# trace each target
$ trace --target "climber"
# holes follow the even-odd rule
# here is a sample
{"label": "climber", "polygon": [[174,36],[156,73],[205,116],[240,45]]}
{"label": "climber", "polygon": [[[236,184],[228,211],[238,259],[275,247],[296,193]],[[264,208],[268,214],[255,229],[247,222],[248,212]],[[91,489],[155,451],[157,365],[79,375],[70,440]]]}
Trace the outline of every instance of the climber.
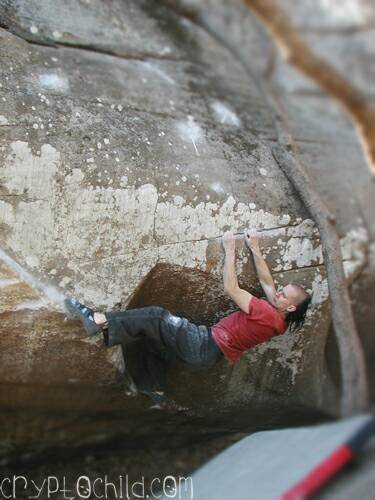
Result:
{"label": "climber", "polygon": [[231,363],[236,362],[245,351],[277,335],[283,334],[288,328],[292,331],[299,329],[303,324],[311,297],[299,284],[290,283],[277,292],[269,269],[260,251],[257,230],[249,230],[244,233],[245,242],[253,256],[256,270],[267,300],[257,298],[247,291],[239,287],[235,271],[235,237],[231,231],[225,232],[222,239],[225,253],[223,275],[224,291],[236,304],[240,310],[230,314],[211,327],[197,325],[182,317],[175,316],[162,307],[152,306],[116,312],[100,313],[80,303],[74,298],[66,299],[65,303],[67,310],[79,319],[90,336],[102,332],[105,345],[109,347],[120,344],[126,344],[142,338],[149,339],[173,360],[192,368],[209,368],[224,356]]}

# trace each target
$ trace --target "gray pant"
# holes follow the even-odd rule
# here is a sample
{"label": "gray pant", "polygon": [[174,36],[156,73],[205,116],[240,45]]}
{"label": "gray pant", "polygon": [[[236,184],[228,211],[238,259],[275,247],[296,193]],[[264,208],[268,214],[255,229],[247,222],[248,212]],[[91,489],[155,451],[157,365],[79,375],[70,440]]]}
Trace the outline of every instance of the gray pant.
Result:
{"label": "gray pant", "polygon": [[122,345],[144,338],[149,339],[165,359],[178,362],[192,368],[208,368],[214,365],[221,357],[222,353],[212,337],[210,328],[203,325],[197,325],[184,318],[175,316],[162,307],[151,306],[118,312],[106,313],[108,324],[108,332],[103,336],[107,346]]}

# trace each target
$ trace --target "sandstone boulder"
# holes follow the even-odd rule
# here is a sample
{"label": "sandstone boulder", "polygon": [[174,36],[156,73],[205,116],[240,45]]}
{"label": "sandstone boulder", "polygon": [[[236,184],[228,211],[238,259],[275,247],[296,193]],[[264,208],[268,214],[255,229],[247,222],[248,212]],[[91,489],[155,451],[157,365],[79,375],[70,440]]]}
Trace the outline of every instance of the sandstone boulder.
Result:
{"label": "sandstone boulder", "polygon": [[[173,435],[183,441],[198,433],[254,430],[336,413],[338,400],[337,362],[328,368],[325,353],[330,326],[327,288],[318,232],[269,152],[277,137],[273,111],[258,84],[225,47],[199,27],[159,4],[143,1],[88,2],[73,0],[56,3],[49,0],[2,2],[0,20],[1,100],[0,241],[3,262],[1,283],[1,440],[3,456],[55,446],[76,446],[123,435],[135,445],[145,439],[159,441]],[[89,342],[76,322],[65,322],[60,306],[63,295],[72,294],[101,309],[155,304],[170,308],[173,313],[212,324],[235,307],[223,294],[221,234],[229,228],[237,234],[238,274],[242,286],[259,292],[253,265],[240,235],[249,226],[260,228],[263,248],[278,285],[298,280],[314,293],[314,304],[305,329],[298,335],[286,334],[247,353],[233,368],[225,360],[208,373],[194,373],[173,368],[169,379],[166,404],[160,412],[145,398],[125,391],[122,352],[106,350],[99,338]],[[364,265],[368,235],[364,226],[346,227],[341,235],[348,277],[355,277]],[[138,355],[129,349],[129,364]]]}

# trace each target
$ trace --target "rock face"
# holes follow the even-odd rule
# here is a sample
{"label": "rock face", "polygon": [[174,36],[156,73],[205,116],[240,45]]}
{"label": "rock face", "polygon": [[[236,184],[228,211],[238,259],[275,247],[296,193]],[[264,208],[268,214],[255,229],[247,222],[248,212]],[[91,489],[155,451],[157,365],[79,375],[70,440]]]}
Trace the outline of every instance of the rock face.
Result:
{"label": "rock face", "polygon": [[[57,5],[49,0],[9,2],[2,0],[0,20],[1,101],[0,238],[2,264],[0,281],[1,319],[1,440],[3,456],[54,446],[79,445],[123,434],[136,443],[155,435],[179,434],[182,440],[198,433],[258,429],[334,412],[337,407],[336,365],[326,369],[325,350],[330,326],[326,284],[318,232],[269,152],[277,137],[273,111],[258,84],[230,52],[204,31],[159,3],[132,1],[64,1]],[[248,352],[233,368],[225,361],[203,375],[174,369],[168,385],[168,402],[162,412],[150,410],[148,400],[124,393],[122,352],[106,350],[100,340],[88,341],[75,321],[64,322],[60,307],[63,294],[72,294],[97,307],[160,305],[198,322],[212,324],[235,307],[223,294],[221,234],[229,228],[237,233],[237,269],[241,285],[259,292],[252,262],[239,233],[251,225],[261,229],[263,248],[278,285],[298,280],[314,293],[314,304],[305,329],[298,335],[287,334]],[[341,231],[347,276],[354,277],[363,266],[368,235],[362,222]],[[137,353],[129,351],[129,363]]]}
{"label": "rock face", "polygon": [[[280,127],[293,141],[297,156],[306,169],[322,200],[335,215],[337,232],[349,243],[350,236],[362,235],[365,254],[358,260],[366,262],[366,269],[356,281],[353,287],[352,294],[357,326],[365,349],[369,377],[373,380],[375,375],[372,369],[375,352],[371,333],[375,320],[368,298],[374,293],[374,280],[375,198],[368,152],[373,147],[373,143],[362,145],[358,133],[365,125],[357,120],[362,114],[358,111],[355,119],[343,111],[342,97],[329,94],[318,85],[319,75],[313,80],[307,78],[295,67],[285,62],[286,50],[280,50],[280,41],[272,37],[269,31],[278,16],[275,10],[269,18],[258,19],[242,0],[231,2],[207,0],[198,4],[192,0],[166,1],[180,14],[193,20],[229,49],[257,82],[268,102],[278,115]],[[374,5],[366,0],[350,2],[301,1],[296,5],[288,0],[268,1],[249,4],[261,6],[265,4],[274,6],[288,19],[299,38],[334,72],[338,72],[346,86],[356,90],[346,96],[355,105],[354,94],[362,96],[357,108],[370,117],[374,115],[373,101],[372,66],[367,61],[372,60],[375,45],[371,42],[374,36],[371,24],[375,14]],[[326,353],[333,352],[334,338],[330,337]],[[372,399],[374,399],[373,384],[369,384]],[[336,362],[332,359],[328,364],[333,367]]]}

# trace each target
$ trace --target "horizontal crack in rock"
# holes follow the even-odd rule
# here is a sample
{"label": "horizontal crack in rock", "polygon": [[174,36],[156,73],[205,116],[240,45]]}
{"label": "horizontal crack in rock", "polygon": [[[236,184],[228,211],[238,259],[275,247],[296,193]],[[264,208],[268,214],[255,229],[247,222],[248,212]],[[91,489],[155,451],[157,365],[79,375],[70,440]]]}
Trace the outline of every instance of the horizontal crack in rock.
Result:
{"label": "horizontal crack in rock", "polygon": [[134,54],[123,51],[113,51],[99,46],[93,45],[92,46],[78,43],[50,40],[45,40],[28,37],[26,31],[15,29],[6,25],[0,20],[0,28],[5,30],[32,45],[44,47],[56,48],[61,47],[74,49],[96,53],[124,59],[144,61],[148,59],[163,60],[174,62],[179,61],[184,61],[184,58],[172,57],[165,57],[167,56],[146,52],[141,52]]}

